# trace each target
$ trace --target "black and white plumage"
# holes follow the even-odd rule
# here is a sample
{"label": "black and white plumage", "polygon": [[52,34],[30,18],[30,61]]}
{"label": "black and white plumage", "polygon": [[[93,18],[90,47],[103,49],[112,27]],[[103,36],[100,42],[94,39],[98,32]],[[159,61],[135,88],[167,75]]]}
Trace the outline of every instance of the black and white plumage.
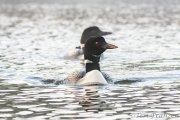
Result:
{"label": "black and white plumage", "polygon": [[113,49],[117,48],[117,46],[107,43],[103,37],[92,37],[88,39],[85,44],[84,52],[85,66],[86,70],[84,71],[76,71],[69,75],[65,80],[65,81],[67,84],[82,85],[90,85],[101,84],[105,84],[112,83],[112,79],[106,74],[102,72],[101,73],[100,66],[99,62],[101,54],[107,49]]}
{"label": "black and white plumage", "polygon": [[108,35],[113,33],[110,32],[102,31],[96,26],[92,26],[87,28],[83,31],[80,41],[80,45],[77,47],[73,49],[68,51],[65,55],[64,58],[69,59],[83,59],[83,51],[85,44],[88,38],[89,39],[90,37],[94,37]]}
{"label": "black and white plumage", "polygon": [[[68,75],[69,76],[65,79],[64,83],[67,84],[75,85],[80,83],[81,82],[83,77],[86,75],[86,71],[81,70],[77,71],[79,70],[75,71]],[[113,83],[113,81],[111,77],[107,74],[105,72],[101,72],[103,76],[107,82],[108,83]],[[100,83],[95,82],[91,81],[93,82],[89,82],[88,85],[95,85]]]}

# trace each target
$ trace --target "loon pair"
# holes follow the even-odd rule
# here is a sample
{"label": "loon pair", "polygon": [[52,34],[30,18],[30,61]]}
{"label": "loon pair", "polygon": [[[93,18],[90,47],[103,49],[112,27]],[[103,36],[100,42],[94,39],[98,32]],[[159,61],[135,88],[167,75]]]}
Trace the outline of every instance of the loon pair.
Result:
{"label": "loon pair", "polygon": [[99,36],[94,36],[96,37],[91,37],[87,39],[85,44],[84,47],[84,58],[86,71],[78,71],[74,72],[67,77],[65,81],[69,84],[78,85],[102,85],[107,84],[110,82],[107,75],[101,72],[99,63],[101,54],[106,50],[109,49],[113,49],[117,48],[117,46],[107,43],[103,37]]}
{"label": "loon pair", "polygon": [[81,59],[79,58],[83,59],[83,50],[86,42],[90,37],[94,37],[108,35],[113,33],[110,32],[102,31],[96,26],[92,26],[87,28],[83,31],[80,41],[80,45],[74,49],[69,51],[64,57],[67,59]]}

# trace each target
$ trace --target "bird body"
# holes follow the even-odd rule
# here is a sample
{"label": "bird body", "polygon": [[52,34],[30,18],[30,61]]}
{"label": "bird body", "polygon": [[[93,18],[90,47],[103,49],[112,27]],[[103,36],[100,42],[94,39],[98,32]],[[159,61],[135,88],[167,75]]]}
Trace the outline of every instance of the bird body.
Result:
{"label": "bird body", "polygon": [[83,59],[83,50],[81,48],[77,47],[76,48],[69,50],[64,57],[66,59]]}
{"label": "bird body", "polygon": [[[78,70],[74,71],[68,75],[68,76],[64,81],[65,84],[74,85],[96,85],[101,83],[103,85],[111,83],[113,83],[113,80],[112,79],[107,73],[94,70],[94,71],[86,73],[86,71],[82,70]],[[105,83],[104,81],[105,79]]]}

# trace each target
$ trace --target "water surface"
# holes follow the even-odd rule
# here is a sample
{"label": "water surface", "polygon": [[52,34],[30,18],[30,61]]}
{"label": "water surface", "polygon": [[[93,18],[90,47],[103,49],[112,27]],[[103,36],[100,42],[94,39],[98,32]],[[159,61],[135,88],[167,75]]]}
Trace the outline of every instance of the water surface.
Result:
{"label": "water surface", "polygon": [[[178,1],[160,0],[149,2],[145,0],[126,1],[120,0],[113,2],[109,0],[94,2],[72,1],[70,2],[62,2],[47,4],[48,3],[38,4],[34,2],[13,4],[6,1],[0,5],[0,99],[0,118],[19,119],[84,119],[164,119],[179,119],[180,109],[179,102],[180,88],[180,84],[179,80],[180,76],[180,40],[179,42],[180,34],[180,4]],[[83,29],[92,25],[97,25],[103,30],[110,31],[114,34],[105,37],[108,42],[118,45],[119,49],[109,50],[105,52],[105,58],[101,63],[101,69],[110,75],[113,79],[115,83],[114,85],[90,87],[59,85],[54,84],[64,79],[72,71],[83,68],[79,60],[65,60],[63,57],[67,51],[79,45],[79,41]]]}

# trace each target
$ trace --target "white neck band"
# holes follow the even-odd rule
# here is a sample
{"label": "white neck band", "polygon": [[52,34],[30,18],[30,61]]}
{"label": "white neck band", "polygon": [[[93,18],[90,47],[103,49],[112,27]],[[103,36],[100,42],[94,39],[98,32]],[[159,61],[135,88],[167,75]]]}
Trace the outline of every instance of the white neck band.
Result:
{"label": "white neck band", "polygon": [[92,63],[94,62],[87,59],[85,60],[84,61],[85,65],[87,63]]}

